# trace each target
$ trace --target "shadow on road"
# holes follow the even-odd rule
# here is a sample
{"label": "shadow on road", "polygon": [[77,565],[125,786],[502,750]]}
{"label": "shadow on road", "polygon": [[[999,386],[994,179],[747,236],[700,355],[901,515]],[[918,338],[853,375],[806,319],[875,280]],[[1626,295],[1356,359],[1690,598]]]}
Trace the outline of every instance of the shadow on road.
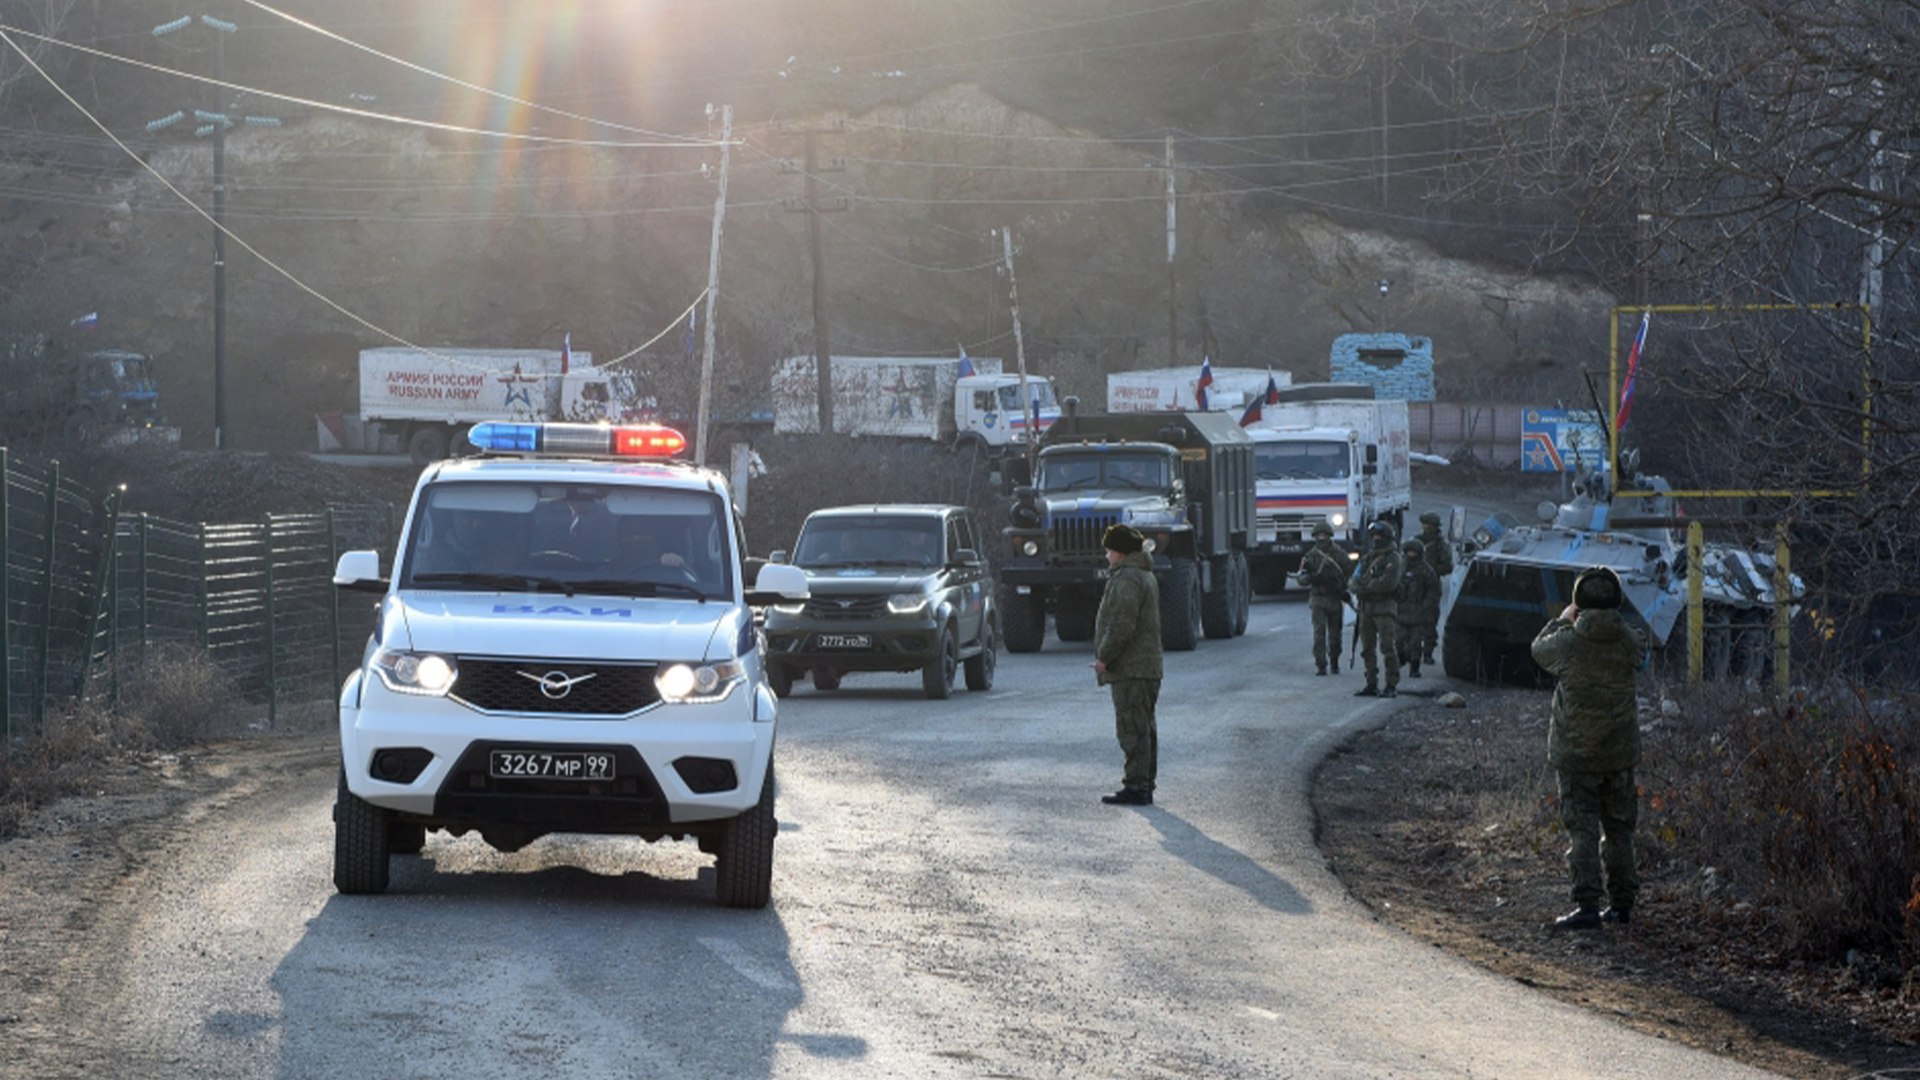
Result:
{"label": "shadow on road", "polygon": [[1148,806],[1139,811],[1161,835],[1166,849],[1189,864],[1227,884],[1240,889],[1267,908],[1283,914],[1305,915],[1313,912],[1312,904],[1290,884],[1241,852],[1208,836],[1196,827],[1171,812],[1156,806]]}

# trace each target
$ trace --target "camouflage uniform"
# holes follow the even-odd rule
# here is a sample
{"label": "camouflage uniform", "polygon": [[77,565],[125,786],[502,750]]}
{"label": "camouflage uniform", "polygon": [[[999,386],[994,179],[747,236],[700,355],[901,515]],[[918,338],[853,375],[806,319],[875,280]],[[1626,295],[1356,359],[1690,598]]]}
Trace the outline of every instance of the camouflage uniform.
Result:
{"label": "camouflage uniform", "polygon": [[1402,546],[1404,568],[1395,599],[1395,616],[1397,624],[1396,645],[1399,659],[1407,663],[1410,677],[1419,677],[1422,657],[1421,646],[1437,623],[1439,610],[1439,579],[1425,558],[1420,540],[1408,540]]}
{"label": "camouflage uniform", "polygon": [[1107,669],[1097,677],[1100,684],[1110,686],[1115,713],[1117,737],[1125,758],[1124,791],[1150,798],[1157,780],[1157,735],[1155,709],[1163,673],[1158,591],[1149,556],[1138,550],[1127,553],[1119,566],[1111,570],[1096,617],[1093,640],[1095,656]]}
{"label": "camouflage uniform", "polygon": [[1572,881],[1572,897],[1584,912],[1596,908],[1604,898],[1620,916],[1632,908],[1638,889],[1633,836],[1637,820],[1636,766],[1640,749],[1634,679],[1647,653],[1647,635],[1613,608],[1582,608],[1571,622],[1562,615],[1547,624],[1530,646],[1535,662],[1556,677],[1549,742],[1549,761],[1558,771],[1562,821],[1571,839],[1567,859]]}
{"label": "camouflage uniform", "polygon": [[1303,558],[1298,576],[1309,588],[1309,606],[1313,632],[1313,655],[1317,674],[1326,674],[1331,661],[1333,674],[1338,674],[1345,607],[1348,601],[1346,556],[1332,542],[1330,528],[1323,526],[1314,529],[1315,542]]}
{"label": "camouflage uniform", "polygon": [[1440,608],[1444,605],[1449,575],[1455,570],[1451,542],[1442,534],[1440,514],[1429,510],[1421,514],[1422,531],[1420,541],[1424,557],[1437,575],[1432,622],[1425,628],[1421,641],[1425,663],[1435,663],[1435,651],[1438,641],[1438,625]]}
{"label": "camouflage uniform", "polygon": [[[1392,528],[1384,522],[1375,522],[1369,529],[1373,544],[1359,561],[1352,575],[1351,584],[1357,599],[1357,647],[1364,663],[1366,686],[1357,694],[1361,696],[1396,695],[1399,676],[1396,643],[1396,595],[1404,567],[1401,556],[1395,545]],[[1379,674],[1384,661],[1386,677],[1384,694],[1380,689]]]}

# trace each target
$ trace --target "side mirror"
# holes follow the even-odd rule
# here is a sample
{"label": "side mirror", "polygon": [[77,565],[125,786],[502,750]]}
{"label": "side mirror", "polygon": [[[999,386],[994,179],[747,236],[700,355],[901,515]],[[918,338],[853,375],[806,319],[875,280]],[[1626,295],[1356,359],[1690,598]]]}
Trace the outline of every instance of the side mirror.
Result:
{"label": "side mirror", "polygon": [[955,551],[953,556],[952,565],[963,568],[976,568],[982,565],[982,560],[977,550],[963,548]]}
{"label": "side mirror", "polygon": [[783,600],[803,600],[809,598],[810,590],[805,572],[798,567],[781,564],[770,563],[760,568],[752,589],[747,592],[747,601],[750,605],[763,606]]}
{"label": "side mirror", "polygon": [[332,582],[337,586],[355,591],[376,592],[386,592],[389,582],[379,576],[379,552],[372,550],[357,550],[343,553],[339,558]]}

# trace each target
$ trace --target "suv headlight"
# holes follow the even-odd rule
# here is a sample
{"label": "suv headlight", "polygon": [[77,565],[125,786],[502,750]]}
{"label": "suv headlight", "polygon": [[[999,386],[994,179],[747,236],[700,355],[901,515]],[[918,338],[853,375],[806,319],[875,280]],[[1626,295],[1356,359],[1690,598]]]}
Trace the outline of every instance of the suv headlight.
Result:
{"label": "suv headlight", "polygon": [[400,693],[430,696],[445,696],[458,677],[457,667],[453,659],[438,654],[383,648],[376,651],[370,665],[388,689]]}
{"label": "suv headlight", "polygon": [[930,599],[925,593],[904,593],[890,596],[888,600],[888,610],[892,615],[913,615],[924,611],[929,605]]}
{"label": "suv headlight", "polygon": [[708,664],[671,663],[663,666],[655,676],[656,687],[663,700],[669,703],[708,703],[722,701],[745,679],[745,666],[739,659]]}

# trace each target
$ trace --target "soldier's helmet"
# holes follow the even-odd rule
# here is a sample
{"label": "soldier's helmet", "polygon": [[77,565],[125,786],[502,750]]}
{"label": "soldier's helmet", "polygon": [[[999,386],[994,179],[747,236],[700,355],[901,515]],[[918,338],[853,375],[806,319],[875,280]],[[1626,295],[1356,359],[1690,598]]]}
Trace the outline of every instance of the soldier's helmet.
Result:
{"label": "soldier's helmet", "polygon": [[1401,544],[1402,550],[1410,554],[1421,554],[1424,550],[1421,544],[1418,540],[1408,539]]}
{"label": "soldier's helmet", "polygon": [[1439,513],[1435,511],[1427,511],[1420,514],[1419,521],[1423,524],[1437,526],[1441,524],[1441,517]]}
{"label": "soldier's helmet", "polygon": [[1621,606],[1623,597],[1621,584],[1615,572],[1608,567],[1592,567],[1582,572],[1575,580],[1573,591],[1573,603],[1581,609],[1614,609]]}
{"label": "soldier's helmet", "polygon": [[1333,535],[1333,531],[1330,525],[1323,521],[1315,524],[1312,528],[1311,533],[1314,538],[1331,538]]}
{"label": "soldier's helmet", "polygon": [[1391,524],[1383,520],[1375,520],[1368,527],[1368,534],[1376,540],[1383,539],[1390,541],[1395,538],[1395,533]]}

